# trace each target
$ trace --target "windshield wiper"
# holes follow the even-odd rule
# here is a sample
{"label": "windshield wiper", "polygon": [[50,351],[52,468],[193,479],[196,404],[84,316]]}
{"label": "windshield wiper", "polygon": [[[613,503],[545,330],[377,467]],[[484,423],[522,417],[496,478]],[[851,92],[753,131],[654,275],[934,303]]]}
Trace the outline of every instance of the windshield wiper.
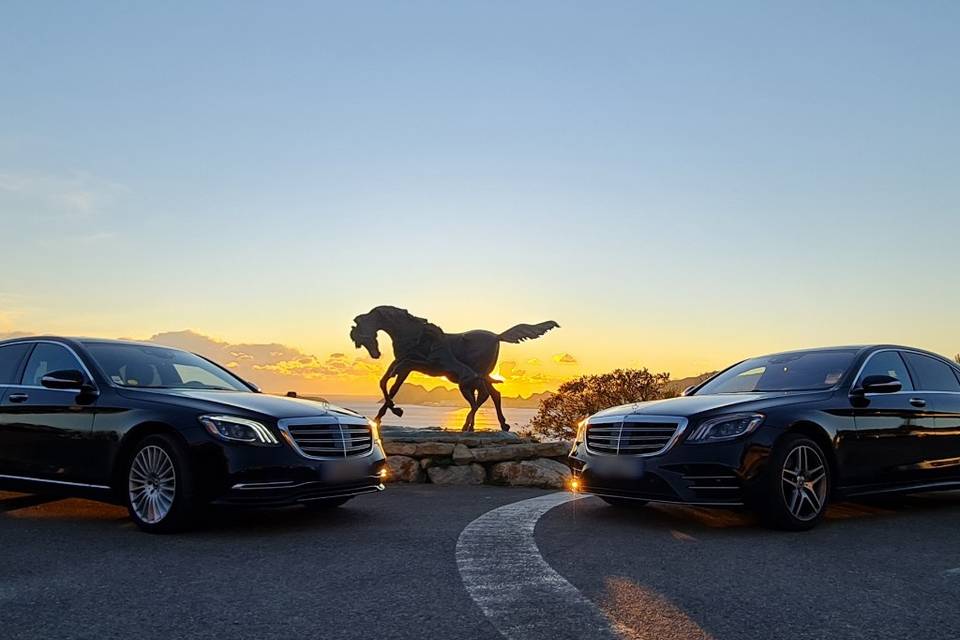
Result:
{"label": "windshield wiper", "polygon": [[235,389],[210,385],[204,385],[202,386],[182,386],[170,387],[172,388],[183,389],[206,390],[235,391],[237,390]]}
{"label": "windshield wiper", "polygon": [[127,388],[138,389],[175,389],[198,390],[208,390],[231,391],[239,391],[235,389],[210,385],[196,386],[172,385],[152,385],[148,386],[134,385],[122,385]]}

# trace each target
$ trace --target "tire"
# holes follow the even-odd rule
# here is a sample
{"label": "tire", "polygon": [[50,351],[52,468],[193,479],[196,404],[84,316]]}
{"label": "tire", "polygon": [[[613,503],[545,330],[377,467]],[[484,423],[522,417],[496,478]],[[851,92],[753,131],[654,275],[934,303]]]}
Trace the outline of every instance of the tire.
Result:
{"label": "tire", "polygon": [[190,528],[195,522],[197,501],[193,473],[189,466],[184,448],[174,436],[163,434],[155,434],[146,437],[136,444],[126,464],[121,490],[131,518],[138,527],[145,532],[162,534],[179,532]]}
{"label": "tire", "polygon": [[620,508],[629,508],[640,507],[646,505],[648,501],[640,499],[636,499],[604,496],[598,496],[609,505]]}
{"label": "tire", "polygon": [[788,434],[777,443],[771,455],[755,508],[764,523],[774,528],[790,531],[801,531],[813,529],[823,518],[828,505],[832,486],[832,478],[828,458],[818,443],[801,434]]}
{"label": "tire", "polygon": [[313,512],[320,512],[330,510],[338,507],[344,504],[348,501],[352,499],[352,495],[348,497],[332,498],[311,501],[303,503],[306,509]]}

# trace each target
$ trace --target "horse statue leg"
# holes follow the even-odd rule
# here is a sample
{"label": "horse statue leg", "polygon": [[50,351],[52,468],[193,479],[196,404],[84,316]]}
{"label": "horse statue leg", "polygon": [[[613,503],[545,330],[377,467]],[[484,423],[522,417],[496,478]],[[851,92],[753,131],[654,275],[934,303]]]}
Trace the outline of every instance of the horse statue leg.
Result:
{"label": "horse statue leg", "polygon": [[411,369],[404,367],[398,367],[397,377],[387,395],[387,401],[390,403],[392,412],[399,417],[403,415],[403,409],[394,406],[393,399],[411,372]]}
{"label": "horse statue leg", "polygon": [[466,418],[462,431],[473,432],[475,429],[475,421],[476,413],[489,397],[489,394],[483,386],[472,386],[465,384],[460,386],[460,391],[470,405],[471,409]]}
{"label": "horse statue leg", "polygon": [[484,382],[484,387],[492,398],[500,425],[503,431],[509,431],[511,427],[507,422],[504,414],[502,408],[501,394],[495,387],[492,381],[485,379]]}
{"label": "horse statue leg", "polygon": [[467,401],[470,406],[470,410],[466,417],[462,430],[464,432],[472,432],[475,428],[475,416],[479,406],[476,395],[477,393],[477,388],[466,384],[461,384],[459,388],[463,396]]}
{"label": "horse statue leg", "polygon": [[389,397],[387,386],[388,382],[395,374],[397,363],[395,359],[389,366],[381,378],[379,384],[384,400],[384,404],[378,413],[378,419],[384,415],[387,409],[392,407],[392,402]]}
{"label": "horse statue leg", "polygon": [[[489,394],[482,384],[477,389],[477,410],[479,410],[489,397]],[[475,417],[476,412],[474,412],[474,421]],[[471,432],[473,429],[471,427]]]}
{"label": "horse statue leg", "polygon": [[[390,365],[380,381],[380,386],[384,398],[384,402],[377,414],[375,421],[379,424],[388,409],[399,417],[403,415],[403,409],[394,406],[393,398],[409,373],[408,369],[401,377],[397,371],[401,368],[399,363],[396,359]],[[395,375],[399,376],[390,391],[387,390],[387,383]]]}
{"label": "horse statue leg", "polygon": [[384,416],[388,408],[387,404],[383,404],[378,411],[374,419],[378,426],[381,424],[383,416]]}

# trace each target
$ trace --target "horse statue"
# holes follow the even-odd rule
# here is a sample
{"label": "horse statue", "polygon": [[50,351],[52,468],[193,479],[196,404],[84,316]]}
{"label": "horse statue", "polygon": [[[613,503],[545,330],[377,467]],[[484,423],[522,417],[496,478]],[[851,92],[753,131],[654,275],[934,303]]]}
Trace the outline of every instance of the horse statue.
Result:
{"label": "horse statue", "polygon": [[[377,306],[368,313],[357,316],[349,334],[357,349],[365,348],[373,359],[379,359],[381,355],[377,335],[379,331],[384,331],[392,340],[395,359],[389,366],[380,381],[384,402],[374,420],[379,424],[388,409],[398,416],[402,416],[403,410],[394,404],[393,399],[410,373],[415,371],[431,376],[442,376],[457,385],[470,407],[462,431],[473,431],[476,412],[489,397],[493,399],[501,429],[507,432],[510,428],[502,411],[501,395],[494,385],[498,382],[490,377],[498,359],[500,342],[517,343],[537,338],[560,325],[552,320],[533,325],[519,324],[499,334],[484,330],[473,330],[462,333],[447,334],[439,327],[400,308],[389,306]],[[396,378],[388,391],[388,382]]]}

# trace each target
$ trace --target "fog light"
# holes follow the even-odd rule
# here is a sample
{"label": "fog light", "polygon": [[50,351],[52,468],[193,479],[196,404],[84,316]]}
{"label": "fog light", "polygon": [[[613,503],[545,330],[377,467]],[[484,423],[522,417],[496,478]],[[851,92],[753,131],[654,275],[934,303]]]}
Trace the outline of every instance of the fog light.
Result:
{"label": "fog light", "polygon": [[381,480],[385,480],[388,476],[388,470],[385,466],[379,471],[379,476]]}
{"label": "fog light", "polygon": [[580,481],[576,478],[572,478],[569,482],[570,491],[574,492],[578,492],[580,488]]}

